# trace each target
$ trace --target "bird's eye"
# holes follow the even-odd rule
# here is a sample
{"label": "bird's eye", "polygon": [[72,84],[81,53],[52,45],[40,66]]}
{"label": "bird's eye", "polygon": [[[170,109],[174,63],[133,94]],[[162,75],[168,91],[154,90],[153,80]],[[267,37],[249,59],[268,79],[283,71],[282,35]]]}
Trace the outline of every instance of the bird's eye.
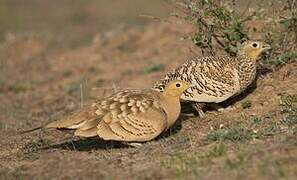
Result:
{"label": "bird's eye", "polygon": [[176,83],[176,87],[179,87],[177,88],[181,87],[181,84],[180,83]]}
{"label": "bird's eye", "polygon": [[253,43],[252,45],[255,49],[256,47],[257,49],[258,45],[257,43]]}

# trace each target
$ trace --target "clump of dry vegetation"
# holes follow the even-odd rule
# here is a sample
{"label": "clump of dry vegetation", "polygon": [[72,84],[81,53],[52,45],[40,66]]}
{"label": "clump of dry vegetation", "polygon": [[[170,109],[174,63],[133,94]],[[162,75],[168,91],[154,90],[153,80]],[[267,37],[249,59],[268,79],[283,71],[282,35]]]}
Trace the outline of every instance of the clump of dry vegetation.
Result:
{"label": "clump of dry vegetation", "polygon": [[297,0],[288,0],[284,1],[272,1],[270,6],[274,8],[272,12],[268,12],[261,18],[265,18],[265,25],[261,31],[264,35],[267,41],[272,44],[274,49],[271,54],[270,60],[268,63],[275,65],[280,65],[291,62],[296,61],[297,55],[296,51],[297,45],[297,4]]}
{"label": "clump of dry vegetation", "polygon": [[[237,52],[237,48],[239,44],[248,39],[254,39],[256,36],[266,41],[272,45],[273,49],[269,58],[266,59],[265,64],[278,65],[295,61],[297,57],[296,49],[297,39],[297,0],[275,1],[269,1],[265,3],[261,3],[256,1],[250,1],[242,8],[238,5],[241,1],[231,0],[226,1],[206,0],[188,0],[190,1],[176,2],[177,12],[172,15],[175,16],[191,23],[195,26],[195,32],[194,32],[186,38],[191,39],[193,43],[201,49],[203,54],[207,55],[209,54],[214,55],[218,52],[218,48],[223,50],[231,56],[235,56]],[[249,25],[253,23],[261,24],[259,27]]]}
{"label": "clump of dry vegetation", "polygon": [[[182,7],[181,9],[185,15],[182,17],[185,19],[192,22],[196,28],[196,32],[190,37],[194,44],[202,49],[203,54],[207,53],[215,56],[217,45],[231,55],[236,55],[237,50],[236,48],[238,44],[244,40],[248,39],[248,35],[249,29],[245,29],[244,23],[248,21],[253,18],[256,14],[253,12],[248,15],[235,11],[234,6],[235,6],[234,1],[224,1],[221,3],[215,2],[211,0],[203,0],[199,1],[190,1],[184,4],[178,2],[178,6]],[[244,14],[245,16],[241,16]]]}

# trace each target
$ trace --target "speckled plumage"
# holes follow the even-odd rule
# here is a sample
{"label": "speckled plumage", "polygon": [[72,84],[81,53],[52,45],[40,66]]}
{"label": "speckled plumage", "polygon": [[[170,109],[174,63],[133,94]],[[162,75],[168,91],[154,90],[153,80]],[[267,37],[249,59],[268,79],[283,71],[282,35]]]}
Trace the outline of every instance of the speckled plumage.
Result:
{"label": "speckled plumage", "polygon": [[165,75],[164,77],[154,84],[153,89],[155,89],[162,92],[166,84],[170,81],[178,79],[189,82],[194,86],[187,90],[182,94],[181,99],[188,101],[192,101],[200,103],[218,103],[238,94],[247,88],[256,77],[256,61],[261,53],[268,50],[271,47],[265,43],[257,41],[247,41],[242,46],[237,57],[223,56],[214,56],[195,58],[187,61],[175,69]]}
{"label": "speckled plumage", "polygon": [[[45,128],[60,128],[75,129],[75,136],[89,137],[98,136],[105,140],[112,140],[128,142],[142,142],[152,140],[172,125],[177,119],[180,113],[180,94],[190,86],[189,83],[182,81],[176,80],[168,83],[163,93],[153,90],[125,90],[119,91],[107,97],[95,102],[90,106],[84,108],[78,112],[64,119],[53,122],[45,126]],[[180,87],[176,87],[178,83]]]}

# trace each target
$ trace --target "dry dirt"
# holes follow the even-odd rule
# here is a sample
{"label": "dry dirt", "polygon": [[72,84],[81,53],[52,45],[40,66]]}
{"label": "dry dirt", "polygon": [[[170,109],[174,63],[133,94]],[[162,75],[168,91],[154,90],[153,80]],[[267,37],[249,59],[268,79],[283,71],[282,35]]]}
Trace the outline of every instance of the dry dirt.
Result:
{"label": "dry dirt", "polygon": [[[195,55],[199,55],[199,51],[188,41],[179,40],[183,35],[191,31],[191,27],[184,24],[156,23],[148,24],[141,28],[136,27],[128,28],[115,28],[104,33],[98,33],[88,44],[73,48],[67,47],[57,48],[47,39],[42,36],[28,35],[11,36],[0,43],[0,137],[0,179],[172,179],[240,179],[295,179],[297,175],[297,141],[296,134],[291,134],[291,129],[281,126],[282,130],[278,133],[259,138],[252,138],[245,141],[220,141],[210,142],[206,141],[209,133],[221,129],[227,129],[237,122],[251,121],[260,118],[277,123],[283,118],[280,106],[280,97],[284,94],[296,95],[297,83],[297,63],[288,64],[268,73],[260,72],[256,83],[242,96],[230,102],[232,109],[224,112],[209,111],[203,119],[193,116],[181,115],[175,126],[156,140],[144,144],[138,148],[123,147],[119,144],[114,142],[105,142],[98,139],[73,139],[71,133],[53,130],[32,132],[28,134],[20,135],[20,131],[42,125],[66,115],[79,109],[81,105],[112,92],[116,88],[147,88],[167,71]],[[243,108],[242,103],[247,101],[251,102],[251,107]],[[257,128],[264,128],[265,124]],[[259,130],[254,127],[253,131]]]}

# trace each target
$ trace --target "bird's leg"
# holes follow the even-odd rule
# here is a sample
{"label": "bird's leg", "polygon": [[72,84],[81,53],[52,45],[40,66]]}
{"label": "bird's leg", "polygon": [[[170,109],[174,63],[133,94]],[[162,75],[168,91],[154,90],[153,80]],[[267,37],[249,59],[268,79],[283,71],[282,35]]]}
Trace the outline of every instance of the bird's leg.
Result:
{"label": "bird's leg", "polygon": [[192,104],[192,106],[197,112],[199,117],[202,118],[205,116],[203,109],[203,107],[206,105],[203,103],[196,103],[196,102]]}

